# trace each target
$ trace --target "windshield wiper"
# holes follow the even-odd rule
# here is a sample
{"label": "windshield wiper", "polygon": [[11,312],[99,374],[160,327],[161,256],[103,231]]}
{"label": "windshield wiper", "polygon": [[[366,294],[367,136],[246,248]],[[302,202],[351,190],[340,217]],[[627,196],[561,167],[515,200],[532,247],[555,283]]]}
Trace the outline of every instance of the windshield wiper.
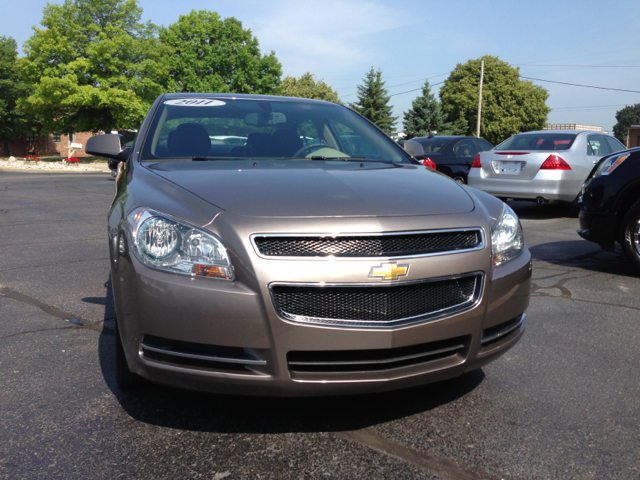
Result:
{"label": "windshield wiper", "polygon": [[287,158],[283,160],[316,160],[323,161],[327,160],[334,161],[375,161],[377,160],[372,160],[365,157],[337,157],[315,156],[309,157],[303,157]]}
{"label": "windshield wiper", "polygon": [[243,156],[239,158],[237,157],[194,157],[193,156],[192,161],[216,161],[223,160],[221,161],[228,160],[244,160]]}

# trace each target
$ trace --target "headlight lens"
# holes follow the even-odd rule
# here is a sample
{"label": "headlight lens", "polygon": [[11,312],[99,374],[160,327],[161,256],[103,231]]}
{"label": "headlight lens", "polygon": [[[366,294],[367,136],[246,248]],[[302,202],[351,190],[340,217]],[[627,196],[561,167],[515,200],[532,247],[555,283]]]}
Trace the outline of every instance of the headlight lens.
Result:
{"label": "headlight lens", "polygon": [[494,267],[505,263],[519,256],[523,249],[524,243],[522,228],[517,216],[509,206],[505,204],[502,216],[498,221],[492,231],[492,262]]}
{"label": "headlight lens", "polygon": [[136,257],[144,264],[150,267],[174,273],[234,280],[233,269],[225,247],[220,240],[211,234],[166,215],[144,208],[138,208],[127,217],[129,242]]}
{"label": "headlight lens", "polygon": [[607,175],[611,173],[621,164],[629,157],[629,154],[622,154],[618,155],[615,155],[609,158],[600,164],[595,172],[594,177],[603,175]]}

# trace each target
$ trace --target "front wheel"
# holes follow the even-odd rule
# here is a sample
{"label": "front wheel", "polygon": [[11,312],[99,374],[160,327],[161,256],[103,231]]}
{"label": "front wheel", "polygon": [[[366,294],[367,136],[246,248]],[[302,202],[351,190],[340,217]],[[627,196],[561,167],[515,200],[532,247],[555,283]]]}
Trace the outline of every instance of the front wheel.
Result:
{"label": "front wheel", "polygon": [[623,251],[625,255],[638,270],[640,270],[640,201],[637,201],[629,210],[625,216],[622,223],[622,237],[621,242]]}
{"label": "front wheel", "polygon": [[461,176],[457,176],[453,178],[454,181],[459,184],[462,185],[466,184],[465,178]]}

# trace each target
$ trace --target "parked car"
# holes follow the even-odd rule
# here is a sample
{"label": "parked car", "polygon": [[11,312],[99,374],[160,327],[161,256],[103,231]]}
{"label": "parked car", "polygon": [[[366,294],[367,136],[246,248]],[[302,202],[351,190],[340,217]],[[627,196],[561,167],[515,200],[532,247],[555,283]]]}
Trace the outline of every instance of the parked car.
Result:
{"label": "parked car", "polygon": [[637,269],[640,270],[640,147],[603,157],[593,170],[583,187],[580,199],[580,228],[577,233],[587,240],[598,243],[606,250],[613,250],[615,243],[619,242],[624,253]]}
{"label": "parked car", "polygon": [[436,170],[445,174],[452,178],[457,182],[461,184],[467,183],[468,174],[474,157],[480,152],[492,149],[493,145],[485,140],[475,137],[453,136],[430,136],[428,137],[418,137],[410,139],[421,144],[424,150],[424,155],[416,157],[424,163],[431,165],[431,161],[435,166]]}
{"label": "parked car", "polygon": [[[116,314],[115,355],[117,381],[123,387],[136,387],[141,377],[160,384],[214,392],[287,396],[342,394],[396,389],[455,377],[490,362],[512,347],[522,337],[531,281],[531,260],[517,215],[497,198],[455,183],[422,166],[373,124],[347,107],[315,100],[231,94],[166,94],[157,99],[143,123],[134,147],[126,149],[118,135],[94,136],[87,144],[86,151],[120,160],[116,194],[108,216],[108,242]],[[210,140],[231,127],[248,141],[231,149]]]}
{"label": "parked car", "polygon": [[513,136],[489,151],[480,153],[474,160],[469,176],[469,185],[498,197],[522,200],[534,200],[541,204],[551,201],[573,202],[577,204],[578,195],[582,185],[592,169],[602,156],[619,151],[625,148],[619,141],[612,136],[598,132],[573,130],[547,130],[522,133]]}

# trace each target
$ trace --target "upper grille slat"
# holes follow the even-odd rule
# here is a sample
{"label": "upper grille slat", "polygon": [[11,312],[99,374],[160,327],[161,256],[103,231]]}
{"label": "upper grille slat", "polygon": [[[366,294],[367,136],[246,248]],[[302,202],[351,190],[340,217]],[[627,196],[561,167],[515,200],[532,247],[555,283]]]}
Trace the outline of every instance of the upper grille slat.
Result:
{"label": "upper grille slat", "polygon": [[415,256],[459,251],[479,248],[483,245],[481,230],[477,229],[377,235],[364,235],[358,236],[342,235],[338,236],[254,235],[254,242],[260,254],[267,257],[325,257],[329,256],[340,257],[390,257]]}

